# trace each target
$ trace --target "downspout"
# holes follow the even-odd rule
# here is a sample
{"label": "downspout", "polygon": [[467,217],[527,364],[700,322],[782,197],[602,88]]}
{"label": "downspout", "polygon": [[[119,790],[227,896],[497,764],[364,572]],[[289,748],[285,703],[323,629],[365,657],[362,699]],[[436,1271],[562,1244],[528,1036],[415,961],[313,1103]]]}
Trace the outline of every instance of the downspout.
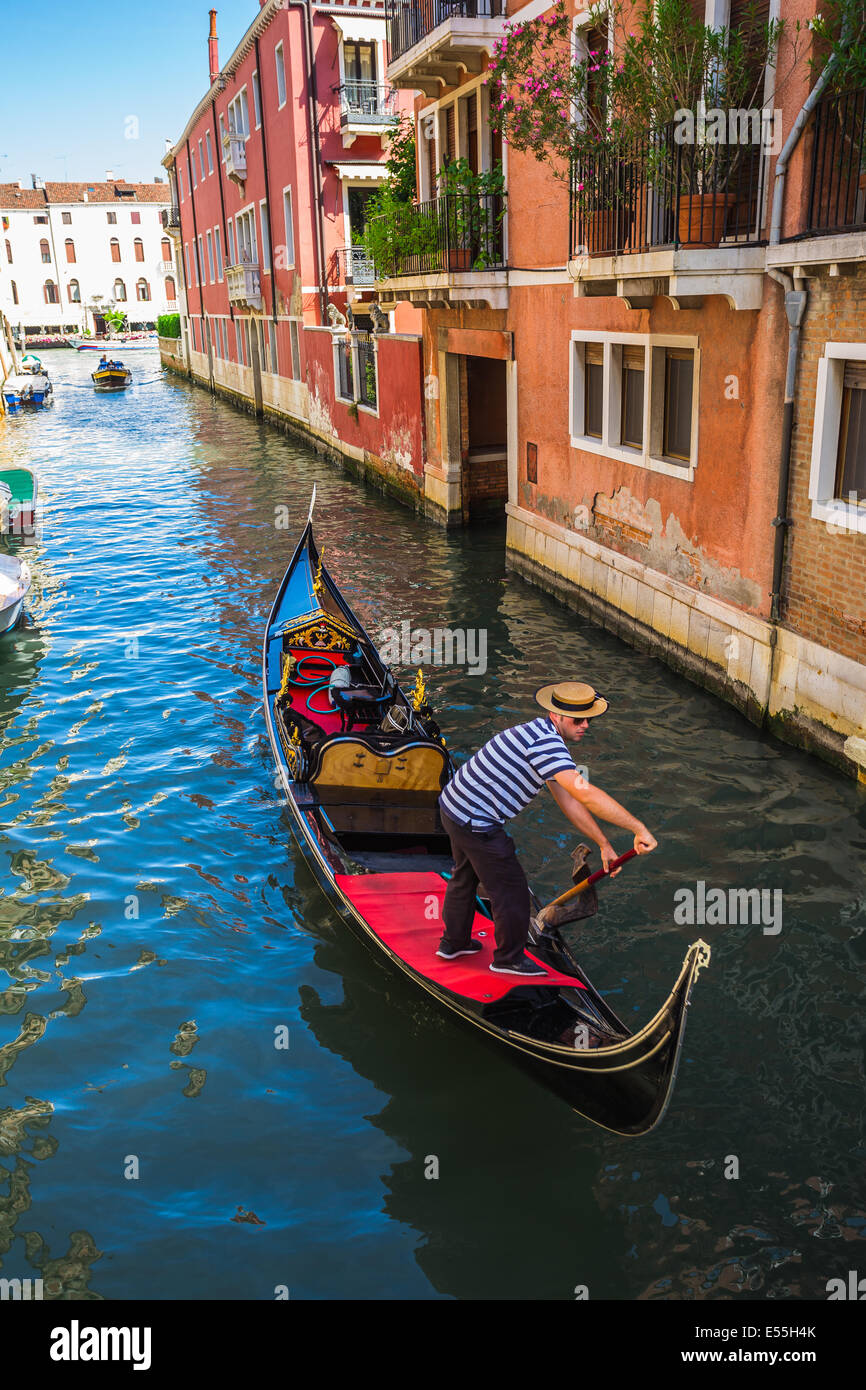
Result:
{"label": "downspout", "polygon": [[[781,457],[776,515],[771,523],[775,530],[773,572],[771,599],[771,658],[768,696],[772,693],[781,609],[782,587],[787,531],[792,522],[788,514],[795,390],[801,326],[808,302],[808,293],[799,281],[796,287],[793,277],[775,267],[768,268],[768,275],[783,288],[785,295],[785,308],[789,326],[783,419]],[[828,61],[798,114],[788,137],[777,159],[774,175],[774,191],[769,239],[769,246],[780,244],[781,237],[785,182],[790,158],[804,131],[809,118],[826,87],[838,63],[838,50]],[[851,21],[847,18],[839,41],[844,44],[850,31]]]}
{"label": "downspout", "polygon": [[255,38],[256,65],[259,83],[262,151],[268,222],[268,253],[271,282],[272,314],[275,332],[277,327],[277,295],[275,279],[273,248],[273,213],[265,131],[266,127],[264,104],[264,88],[262,82],[262,70],[260,56],[258,34]]}
{"label": "downspout", "polygon": [[307,71],[307,94],[308,116],[311,138],[308,143],[312,189],[316,206],[315,228],[316,236],[317,282],[319,289],[322,324],[327,325],[328,296],[325,271],[324,238],[322,222],[323,216],[323,192],[321,182],[321,152],[315,106],[315,76],[313,64],[313,41],[312,18],[310,0],[286,0],[289,5],[302,7],[304,11],[304,31],[305,59]]}

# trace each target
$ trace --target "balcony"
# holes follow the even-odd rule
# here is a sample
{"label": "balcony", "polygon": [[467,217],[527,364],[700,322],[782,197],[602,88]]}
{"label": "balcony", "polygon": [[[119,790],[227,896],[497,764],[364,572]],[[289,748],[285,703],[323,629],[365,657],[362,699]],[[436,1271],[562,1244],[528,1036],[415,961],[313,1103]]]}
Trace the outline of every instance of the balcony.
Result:
{"label": "balcony", "polygon": [[161,222],[164,230],[179,232],[181,227],[180,211],[178,206],[173,205],[169,208],[164,208],[161,212]]}
{"label": "balcony", "polygon": [[350,246],[337,249],[336,254],[339,280],[348,286],[373,288],[375,281],[375,267],[365,248],[361,246]]}
{"label": "balcony", "polygon": [[240,186],[245,182],[247,175],[247,167],[245,143],[244,135],[229,130],[223,134],[223,145],[225,156],[226,175]]}
{"label": "balcony", "polygon": [[422,90],[428,96],[439,97],[444,87],[456,87],[465,73],[480,73],[486,65],[485,55],[491,52],[493,40],[504,33],[506,0],[386,0],[385,8],[391,56],[388,71],[393,86]]}
{"label": "balcony", "polygon": [[255,262],[225,267],[225,275],[229,301],[234,307],[246,307],[257,310],[262,308],[262,301],[259,265]]}
{"label": "balcony", "polygon": [[507,279],[504,228],[507,194],[451,193],[428,202],[406,206],[389,228],[389,253],[376,269],[382,301],[403,299],[424,307],[441,307],[462,304],[472,307],[507,308]]}
{"label": "balcony", "polygon": [[764,257],[763,225],[766,191],[766,161],[759,137],[755,143],[677,143],[672,125],[629,144],[603,149],[598,156],[577,158],[573,167],[571,201],[571,270],[578,295],[619,295],[633,308],[649,308],[655,295],[666,295],[680,308],[698,307],[706,294],[724,294],[733,308],[760,308]]}
{"label": "balcony", "polygon": [[397,112],[396,91],[390,87],[370,81],[348,81],[337,88],[340,98],[340,116],[344,147],[350,147],[358,135],[379,135],[384,142],[389,124]]}

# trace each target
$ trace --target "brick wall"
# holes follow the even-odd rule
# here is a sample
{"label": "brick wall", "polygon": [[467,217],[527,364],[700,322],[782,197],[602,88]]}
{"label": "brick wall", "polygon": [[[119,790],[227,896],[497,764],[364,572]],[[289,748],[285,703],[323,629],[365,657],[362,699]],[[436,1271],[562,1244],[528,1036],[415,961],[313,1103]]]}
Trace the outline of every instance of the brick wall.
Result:
{"label": "brick wall", "polygon": [[856,661],[866,663],[866,534],[832,534],[823,520],[812,519],[809,486],[818,364],[827,341],[866,342],[866,268],[858,268],[857,273],[831,277],[826,272],[808,281],[809,299],[803,328],[796,394],[788,512],[794,523],[789,532],[783,588],[783,623],[791,630]]}

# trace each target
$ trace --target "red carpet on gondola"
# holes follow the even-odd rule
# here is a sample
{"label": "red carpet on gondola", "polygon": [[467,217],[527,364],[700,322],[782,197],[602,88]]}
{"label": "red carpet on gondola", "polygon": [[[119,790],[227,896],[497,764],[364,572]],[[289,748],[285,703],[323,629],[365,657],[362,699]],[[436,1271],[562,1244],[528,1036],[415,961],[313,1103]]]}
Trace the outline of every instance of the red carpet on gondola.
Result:
{"label": "red carpet on gondola", "polygon": [[336,875],[337,884],[384,943],[414,969],[432,981],[464,997],[485,1003],[500,999],[517,986],[531,985],[585,987],[572,977],[548,969],[545,976],[527,978],[493,973],[489,969],[494,947],[493,923],[480,913],[476,913],[473,928],[473,938],[482,942],[482,951],[472,956],[462,956],[447,962],[435,954],[443,931],[441,913],[446,883],[438,873],[424,873]]}

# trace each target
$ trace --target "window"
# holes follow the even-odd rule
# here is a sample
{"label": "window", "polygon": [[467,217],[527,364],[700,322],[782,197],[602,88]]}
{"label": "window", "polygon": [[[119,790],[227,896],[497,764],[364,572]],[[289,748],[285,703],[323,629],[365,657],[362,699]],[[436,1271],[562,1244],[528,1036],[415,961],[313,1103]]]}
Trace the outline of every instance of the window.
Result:
{"label": "window", "polygon": [[199,160],[199,168],[200,176],[203,182],[205,176],[205,161],[204,156],[203,143],[200,138],[198,142]]}
{"label": "window", "polygon": [[252,76],[252,84],[255,126],[258,130],[261,124],[261,101],[260,86],[258,73],[256,70]]}
{"label": "window", "polygon": [[693,353],[689,350],[666,348],[665,353],[665,375],[663,441],[663,453],[666,458],[690,461],[693,387]]}
{"label": "window", "polygon": [[67,263],[75,263],[76,259],[75,248],[73,239],[67,238],[65,242],[65,251]]}
{"label": "window", "polygon": [[127,297],[125,285],[124,281],[121,278],[114,281],[114,297],[116,302],[126,302]]}
{"label": "window", "polygon": [[51,259],[49,244],[48,240],[42,239],[40,242],[40,249],[41,259],[43,263],[50,263]]}
{"label": "window", "polygon": [[376,343],[372,335],[366,332],[353,331],[347,336],[334,337],[336,392],[339,399],[375,411],[377,403],[377,380]]}
{"label": "window", "polygon": [[220,144],[220,154],[221,160],[224,164],[226,158],[225,149],[225,138],[227,130],[224,118],[221,114],[219,120]]}
{"label": "window", "polygon": [[237,214],[236,219],[238,259],[239,264],[258,264],[257,240],[254,208],[247,211]]}
{"label": "window", "polygon": [[172,253],[170,240],[167,238],[162,238],[161,243],[161,252],[163,262],[170,263],[172,259]]}
{"label": "window", "polygon": [[197,186],[198,180],[196,175],[195,156],[194,150],[190,150],[189,157],[191,173],[191,183],[194,190]]}
{"label": "window", "polygon": [[59,299],[57,285],[51,280],[47,280],[44,284],[44,296],[46,304],[59,304]]}
{"label": "window", "polygon": [[571,447],[692,482],[697,461],[698,339],[679,335],[619,334],[593,330],[582,330],[572,333],[571,390]]}
{"label": "window", "polygon": [[13,259],[11,245],[10,241],[7,238],[5,241],[5,246],[7,261],[9,264],[13,264]]}
{"label": "window", "polygon": [[584,406],[584,421],[583,434],[601,439],[603,435],[603,389],[604,379],[603,356],[603,343],[587,343],[585,351],[584,363],[585,379]]}
{"label": "window", "polygon": [[235,319],[235,326],[237,353],[237,360],[240,365],[246,365],[243,353],[243,343],[240,319]]}
{"label": "window", "polygon": [[232,265],[236,264],[234,229],[232,220],[230,218],[227,225],[228,246],[229,264]]}
{"label": "window", "polygon": [[112,211],[107,211],[106,216],[108,225],[116,225],[117,219],[116,212]]}
{"label": "window", "polygon": [[134,259],[138,262],[143,262],[145,258],[144,253],[143,241],[139,238],[135,238],[133,245],[134,245]]}
{"label": "window", "polygon": [[276,46],[275,53],[275,59],[278,94],[278,104],[280,108],[286,104],[286,82],[283,49],[282,42]]}
{"label": "window", "polygon": [[278,375],[278,355],[277,334],[276,325],[268,321],[271,371],[273,375]]}
{"label": "window", "polygon": [[622,373],[621,400],[620,443],[629,447],[642,448],[643,442],[645,354],[644,347],[622,346],[621,369]]}
{"label": "window", "polygon": [[213,173],[212,145],[210,131],[206,131],[205,138],[207,157],[208,175]]}
{"label": "window", "polygon": [[230,103],[228,109],[228,117],[229,131],[246,139],[249,134],[248,109],[245,87]]}
{"label": "window", "polygon": [[171,276],[167,276],[165,282],[165,296],[167,301],[172,302],[176,300],[177,296],[175,279]]}
{"label": "window", "polygon": [[269,225],[267,203],[264,201],[260,203],[260,214],[262,249],[262,271],[266,274],[270,274],[270,240]]}
{"label": "window", "polygon": [[141,302],[147,302],[151,299],[149,286],[146,279],[142,278],[138,280],[136,288],[137,292],[137,299]]}
{"label": "window", "polygon": [[131,211],[131,224],[136,225],[140,225],[141,221],[141,215],[139,211]]}
{"label": "window", "polygon": [[19,301],[16,282],[13,279],[10,283],[13,305],[18,305]]}
{"label": "window", "polygon": [[70,303],[79,303],[81,302],[79,282],[75,279],[72,279],[68,286],[68,298]]}
{"label": "window", "polygon": [[215,283],[215,268],[213,244],[213,238],[210,230],[206,233],[208,258],[209,278],[211,284]]}
{"label": "window", "polygon": [[290,322],[290,332],[292,363],[292,378],[299,381],[301,376],[299,338],[299,326],[297,320],[293,319]]}
{"label": "window", "polygon": [[121,260],[120,246],[117,238],[112,238],[110,244],[111,258],[112,262],[119,263]]}
{"label": "window", "polygon": [[47,215],[35,215],[33,220],[35,224],[47,225],[49,220]]}
{"label": "window", "polygon": [[176,167],[180,203],[184,201],[184,189],[183,180],[182,167],[179,163]]}
{"label": "window", "polygon": [[343,337],[335,338],[335,347],[337,366],[337,393],[339,397],[354,404],[354,384],[353,357],[351,341]]}
{"label": "window", "polygon": [[199,234],[196,245],[197,261],[197,284],[203,285],[206,281],[205,264],[203,237]]}
{"label": "window", "polygon": [[220,229],[217,227],[214,231],[217,269],[217,277],[220,282],[223,278],[223,268],[222,249]]}
{"label": "window", "polygon": [[375,410],[377,405],[377,376],[375,339],[368,333],[354,334],[356,345],[358,396],[359,403]]}
{"label": "window", "polygon": [[[293,218],[293,207],[292,190],[289,188],[284,191],[284,218],[285,240],[285,258],[284,265],[280,268],[289,268],[294,266],[295,260]],[[278,255],[277,264],[280,267],[280,259]]]}
{"label": "window", "polygon": [[61,221],[63,225],[71,225],[72,217],[70,211],[65,211],[61,213]]}
{"label": "window", "polygon": [[194,350],[199,351],[198,326],[198,321],[194,316],[191,320],[192,336]]}
{"label": "window", "polygon": [[192,285],[192,277],[190,263],[189,246],[185,242],[184,247],[184,254],[186,270],[186,280],[188,285]]}
{"label": "window", "polygon": [[860,504],[866,503],[866,362],[849,361],[844,363],[843,385],[835,493],[836,498],[853,500]]}
{"label": "window", "polygon": [[344,47],[344,69],[347,82],[352,83],[375,83],[377,78],[375,51],[375,44],[367,42],[345,42]]}

